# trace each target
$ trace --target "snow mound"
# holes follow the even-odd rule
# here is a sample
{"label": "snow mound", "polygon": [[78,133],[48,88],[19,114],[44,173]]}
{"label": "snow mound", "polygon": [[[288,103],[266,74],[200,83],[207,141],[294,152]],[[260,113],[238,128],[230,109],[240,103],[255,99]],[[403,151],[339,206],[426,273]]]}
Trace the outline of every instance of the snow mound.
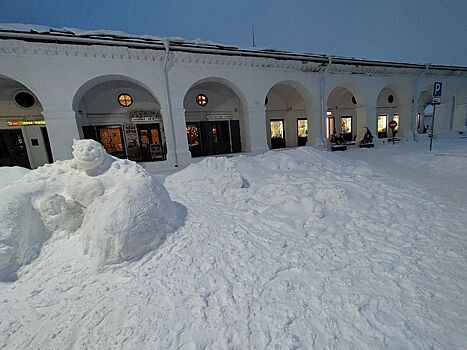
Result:
{"label": "snow mound", "polygon": [[21,167],[15,166],[13,167],[0,167],[0,189],[20,179],[26,174],[30,172],[30,169],[23,168]]}
{"label": "snow mound", "polygon": [[223,193],[227,190],[241,188],[246,186],[245,180],[235,166],[235,162],[228,158],[224,157],[210,157],[204,159],[198,163],[192,164],[186,168],[168,177],[164,183],[168,186],[182,188],[190,192],[197,189],[209,190],[218,193]]}
{"label": "snow mound", "polygon": [[181,223],[175,206],[163,185],[151,177],[142,167],[131,161],[117,159],[108,155],[98,142],[90,140],[74,141],[73,160],[58,162],[33,170],[16,182],[0,190],[0,280],[11,280],[15,278],[15,272],[22,266],[29,263],[39,255],[42,246],[51,235],[62,233],[79,233],[86,253],[95,258],[96,265],[99,269],[108,264],[114,264],[136,259],[161,245],[167,234],[174,231]]}

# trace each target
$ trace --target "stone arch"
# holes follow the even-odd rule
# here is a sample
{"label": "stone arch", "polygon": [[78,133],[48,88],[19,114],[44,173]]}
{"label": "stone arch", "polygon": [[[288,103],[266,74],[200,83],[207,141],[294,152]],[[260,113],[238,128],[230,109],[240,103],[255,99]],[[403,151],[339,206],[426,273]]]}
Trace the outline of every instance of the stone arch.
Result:
{"label": "stone arch", "polygon": [[398,95],[393,88],[387,86],[382,88],[377,98],[376,105],[377,110],[376,113],[377,122],[376,120],[377,136],[379,138],[386,138],[390,136],[392,137],[392,132],[389,126],[389,122],[393,120],[397,122],[397,126],[394,130],[397,135],[398,130],[399,131],[401,123],[401,106],[402,102]]}
{"label": "stone arch", "polygon": [[[246,112],[246,98],[240,89],[233,83],[225,78],[215,77],[207,77],[192,83],[185,93],[183,103],[189,149],[193,157],[244,152],[247,141],[247,134],[243,132],[246,128],[247,123]],[[207,99],[205,105],[198,104],[197,97],[203,95]]]}
{"label": "stone arch", "polygon": [[278,148],[306,146],[308,139],[309,120],[311,116],[311,109],[312,99],[310,94],[306,88],[298,82],[290,80],[283,80],[275,83],[269,90],[265,98],[265,114],[268,146],[273,149]]}
{"label": "stone arch", "polygon": [[359,121],[358,118],[357,108],[362,100],[358,99],[357,98],[354,93],[354,89],[350,90],[349,91],[348,84],[342,84],[333,88],[329,94],[327,100],[327,109],[326,114],[327,118],[326,125],[326,134],[328,138],[335,132],[339,134],[342,133],[344,138],[348,141],[352,141],[357,135],[358,125],[363,124],[365,121]]}
{"label": "stone arch", "polygon": [[9,76],[1,74],[0,77],[0,166],[20,166],[28,168],[35,168],[49,162],[52,162],[52,155],[47,130],[44,119],[42,103],[36,94],[27,86],[21,82]]}
{"label": "stone arch", "polygon": [[[89,80],[78,89],[73,98],[73,109],[76,114],[78,128],[82,130],[83,137],[99,141],[109,153],[117,157],[146,162],[166,160],[167,154],[167,147],[166,136],[163,123],[168,121],[168,116],[163,116],[161,112],[161,104],[151,89],[145,84],[130,77],[121,75],[103,75]],[[129,96],[126,101],[127,105],[118,99],[123,93]]]}

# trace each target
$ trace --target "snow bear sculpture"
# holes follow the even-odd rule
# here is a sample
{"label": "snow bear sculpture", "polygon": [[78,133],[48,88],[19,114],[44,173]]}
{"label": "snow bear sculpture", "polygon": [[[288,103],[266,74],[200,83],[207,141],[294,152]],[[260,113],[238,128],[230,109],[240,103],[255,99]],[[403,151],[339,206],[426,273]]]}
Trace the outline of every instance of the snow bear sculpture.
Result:
{"label": "snow bear sculpture", "polygon": [[118,159],[108,155],[98,142],[91,140],[76,140],[73,144],[73,160],[59,161],[32,171],[16,182],[0,190],[0,281],[13,280],[17,270],[37,257],[43,244],[52,235],[63,231],[79,234],[82,238],[85,253],[94,258],[98,269],[108,264],[114,264],[137,259],[149,251],[158,247],[164,240],[167,234],[177,229],[181,222],[175,206],[163,185],[154,179],[140,166],[132,161]]}

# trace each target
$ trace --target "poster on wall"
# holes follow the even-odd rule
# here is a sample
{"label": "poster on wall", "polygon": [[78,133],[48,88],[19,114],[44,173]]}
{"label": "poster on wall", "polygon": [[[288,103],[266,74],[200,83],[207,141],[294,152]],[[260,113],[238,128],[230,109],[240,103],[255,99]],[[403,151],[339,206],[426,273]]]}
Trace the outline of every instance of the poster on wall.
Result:
{"label": "poster on wall", "polygon": [[159,144],[150,144],[151,161],[152,160],[159,160],[163,159],[163,150],[161,145]]}
{"label": "poster on wall", "polygon": [[138,141],[136,126],[132,124],[124,124],[124,131],[126,143],[127,153],[128,159],[135,161],[140,161],[141,159],[141,153]]}

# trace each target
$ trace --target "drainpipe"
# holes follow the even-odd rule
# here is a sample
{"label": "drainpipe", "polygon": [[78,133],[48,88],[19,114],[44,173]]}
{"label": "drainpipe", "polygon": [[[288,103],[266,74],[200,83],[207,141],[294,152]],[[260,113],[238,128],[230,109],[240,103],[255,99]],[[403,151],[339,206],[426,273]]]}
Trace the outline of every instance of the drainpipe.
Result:
{"label": "drainpipe", "polygon": [[[411,120],[413,121],[413,115],[414,117],[417,111],[416,108],[416,100],[418,96],[416,96],[417,91],[418,83],[422,76],[426,74],[430,68],[431,64],[432,63],[427,63],[426,65],[425,63],[425,68],[417,77],[414,82],[413,87],[412,98],[413,96],[412,105],[412,116]],[[414,125],[412,128],[413,138],[413,140],[416,141],[416,129]]]}
{"label": "drainpipe", "polygon": [[[324,94],[325,88],[325,79],[329,71],[332,64],[332,56],[328,56],[328,64],[325,70],[321,76],[320,79],[320,93],[321,97],[320,114],[321,139],[323,143],[324,147],[326,147],[325,133],[325,129],[323,126],[323,119],[325,108]],[[327,112],[327,107],[326,110]]]}
{"label": "drainpipe", "polygon": [[174,149],[174,153],[175,167],[178,167],[178,162],[177,147],[175,133],[172,104],[170,90],[168,72],[168,63],[170,51],[170,40],[166,38],[163,42],[165,48],[164,69],[164,75],[168,108],[170,123],[172,134],[173,145]]}

